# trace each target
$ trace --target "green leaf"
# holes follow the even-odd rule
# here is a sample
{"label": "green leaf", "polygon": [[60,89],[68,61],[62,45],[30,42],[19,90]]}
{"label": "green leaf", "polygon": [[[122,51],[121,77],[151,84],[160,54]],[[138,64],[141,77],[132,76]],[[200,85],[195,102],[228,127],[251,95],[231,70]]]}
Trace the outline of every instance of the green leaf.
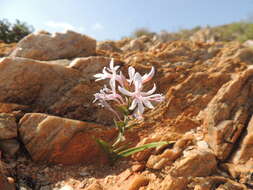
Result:
{"label": "green leaf", "polygon": [[97,143],[102,149],[105,153],[110,154],[113,152],[111,145],[109,144],[105,141],[101,139],[95,139]]}
{"label": "green leaf", "polygon": [[127,148],[127,146],[128,148],[131,143],[127,143],[127,144],[121,146],[117,148],[115,148],[112,150],[116,153],[120,152]]}
{"label": "green leaf", "polygon": [[171,143],[173,142],[168,141],[170,142],[166,141],[161,141],[159,142],[155,142],[147,144],[137,147],[130,148],[122,151],[118,153],[117,154],[122,157],[127,157],[135,153],[148,149],[158,147],[162,147],[160,146],[166,145]]}

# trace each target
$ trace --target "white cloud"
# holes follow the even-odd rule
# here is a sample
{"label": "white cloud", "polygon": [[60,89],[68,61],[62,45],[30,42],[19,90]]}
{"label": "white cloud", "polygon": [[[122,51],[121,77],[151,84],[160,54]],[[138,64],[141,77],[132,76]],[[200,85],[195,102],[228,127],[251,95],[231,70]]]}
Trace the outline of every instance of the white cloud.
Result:
{"label": "white cloud", "polygon": [[55,29],[59,29],[68,30],[66,29],[74,30],[75,28],[74,26],[68,23],[64,22],[47,21],[45,24],[47,26]]}
{"label": "white cloud", "polygon": [[98,31],[99,30],[103,30],[104,28],[104,26],[100,23],[96,22],[98,23],[95,23],[92,27],[92,29]]}
{"label": "white cloud", "polygon": [[49,21],[45,22],[45,24],[46,26],[51,28],[57,31],[62,31],[71,30],[81,32],[85,31],[84,30],[84,28],[82,27],[76,27],[66,22],[58,22],[52,21]]}

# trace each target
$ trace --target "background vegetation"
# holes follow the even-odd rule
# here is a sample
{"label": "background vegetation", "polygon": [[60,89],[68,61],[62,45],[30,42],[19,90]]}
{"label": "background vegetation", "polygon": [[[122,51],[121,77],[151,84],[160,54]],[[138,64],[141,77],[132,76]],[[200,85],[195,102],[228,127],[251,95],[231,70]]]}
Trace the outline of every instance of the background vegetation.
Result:
{"label": "background vegetation", "polygon": [[[246,21],[236,22],[233,23],[215,27],[210,27],[208,26],[203,28],[203,27],[198,26],[191,29],[183,29],[176,32],[169,32],[165,30],[158,33],[151,31],[147,28],[139,28],[134,31],[130,36],[132,38],[137,38],[145,35],[149,37],[158,37],[162,42],[177,40],[187,40],[191,38],[195,33],[205,29],[209,30],[210,35],[215,36],[215,41],[223,41],[227,42],[236,40],[237,41],[243,42],[247,40],[252,39],[253,41],[253,22],[250,20]],[[24,37],[34,31],[34,28],[26,23],[19,20],[17,20],[13,23],[11,23],[6,19],[2,19],[0,22],[0,41],[7,43],[11,43],[20,41]]]}
{"label": "background vegetation", "polygon": [[143,35],[152,36],[156,35],[159,36],[160,40],[165,41],[163,42],[174,40],[187,40],[191,37],[197,32],[201,30],[205,29],[209,30],[210,35],[211,35],[215,36],[215,40],[218,41],[226,41],[224,42],[232,41],[236,40],[237,41],[243,42],[247,40],[252,39],[253,41],[253,23],[249,21],[242,21],[240,22],[236,22],[229,24],[219,26],[215,27],[203,27],[197,26],[191,29],[183,29],[173,33],[172,32],[168,32],[165,30],[161,31],[160,33],[156,33],[152,32],[146,28],[141,28],[137,29],[132,33],[132,37],[139,37]]}
{"label": "background vegetation", "polygon": [[17,42],[27,35],[34,31],[33,27],[29,25],[28,25],[24,22],[17,20],[13,24],[11,23],[6,19],[2,19],[1,21],[0,19],[0,40],[6,43],[10,43]]}

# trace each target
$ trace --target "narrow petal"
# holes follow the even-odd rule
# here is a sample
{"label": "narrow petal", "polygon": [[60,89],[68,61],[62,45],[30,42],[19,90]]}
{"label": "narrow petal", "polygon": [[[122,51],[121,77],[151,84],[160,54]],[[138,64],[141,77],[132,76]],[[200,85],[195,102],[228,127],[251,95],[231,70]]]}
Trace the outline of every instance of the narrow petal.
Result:
{"label": "narrow petal", "polygon": [[134,94],[130,92],[124,88],[123,88],[119,86],[118,89],[121,93],[128,96],[132,96]]}
{"label": "narrow petal", "polygon": [[131,66],[128,68],[128,72],[130,83],[133,81],[135,73],[135,69]]}
{"label": "narrow petal", "polygon": [[137,72],[134,77],[135,92],[140,92],[142,89],[142,79],[141,75]]}
{"label": "narrow petal", "polygon": [[145,83],[152,79],[155,73],[155,71],[154,67],[152,67],[150,72],[149,73],[144,75],[142,78],[143,83]]}
{"label": "narrow petal", "polygon": [[147,100],[143,100],[144,105],[150,109],[154,109],[154,107],[151,103],[151,102]]}
{"label": "narrow petal", "polygon": [[143,114],[144,110],[144,107],[141,101],[138,101],[138,106],[137,110],[138,108],[138,113]]}
{"label": "narrow petal", "polygon": [[151,101],[161,102],[164,101],[165,97],[161,94],[155,94],[145,97],[147,98]]}
{"label": "narrow petal", "polygon": [[141,95],[144,96],[148,96],[154,93],[156,89],[156,85],[154,84],[153,88],[147,92],[142,92]]}
{"label": "narrow petal", "polygon": [[116,93],[116,83],[114,79],[115,78],[112,78],[109,83],[110,83],[110,86],[113,93]]}
{"label": "narrow petal", "polygon": [[103,76],[105,74],[99,73],[92,76],[96,77],[94,78],[99,78]]}
{"label": "narrow petal", "polygon": [[110,65],[110,69],[113,70],[114,64],[114,59],[112,58],[109,65]]}
{"label": "narrow petal", "polygon": [[134,110],[137,104],[137,100],[135,99],[134,98],[133,103],[132,101],[130,108],[129,106],[129,110]]}

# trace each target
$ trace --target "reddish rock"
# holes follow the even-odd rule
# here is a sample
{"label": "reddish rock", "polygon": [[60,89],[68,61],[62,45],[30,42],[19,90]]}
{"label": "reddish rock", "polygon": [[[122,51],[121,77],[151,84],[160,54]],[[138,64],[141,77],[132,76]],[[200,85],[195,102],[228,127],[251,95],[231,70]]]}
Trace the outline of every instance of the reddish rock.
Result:
{"label": "reddish rock", "polygon": [[252,79],[253,75],[253,68],[249,68],[249,69],[235,77],[233,80],[223,86],[212,100],[207,107],[203,112],[201,116],[203,119],[203,124],[206,131],[205,139],[213,150],[217,157],[222,160],[226,159],[230,152],[245,126],[246,123],[249,116],[249,109],[252,102],[253,93],[250,80]]}
{"label": "reddish rock", "polygon": [[125,46],[121,48],[121,50],[126,51],[140,51],[145,49],[145,45],[143,41],[139,39],[134,39],[130,41],[130,43]]}
{"label": "reddish rock", "polygon": [[129,183],[128,188],[127,186],[126,190],[139,190],[141,187],[146,186],[148,185],[149,181],[150,180],[146,177],[142,175],[136,175]]}
{"label": "reddish rock", "polygon": [[240,144],[239,148],[235,153],[233,156],[232,161],[233,163],[238,164],[244,164],[251,159],[253,159],[253,117],[251,117],[251,119],[247,127],[247,131],[245,136]]}
{"label": "reddish rock", "polygon": [[14,116],[10,114],[2,114],[4,113],[0,114],[0,140],[9,139],[17,137],[17,126],[16,121]]}
{"label": "reddish rock", "polygon": [[115,130],[111,129],[101,125],[63,118],[36,113],[27,114],[21,119],[19,124],[20,126],[19,131],[21,139],[31,156],[34,161],[38,162],[42,162],[58,164],[75,164],[91,162],[101,162],[104,158],[100,148],[95,141],[95,138],[99,138],[109,141],[115,134]]}
{"label": "reddish rock", "polygon": [[121,49],[120,49],[117,47],[115,42],[113,41],[101,41],[103,42],[99,42],[97,43],[97,47],[96,49],[101,51],[101,50],[105,51],[116,52],[122,52]]}
{"label": "reddish rock", "polygon": [[217,162],[215,156],[211,152],[203,150],[194,149],[186,152],[184,156],[175,162],[173,167],[171,169],[171,173],[170,171],[171,176],[176,177],[196,177],[207,176],[213,173],[216,169]]}
{"label": "reddish rock", "polygon": [[33,33],[27,36],[19,42],[14,50],[11,54],[11,56],[16,57],[22,57],[27,58],[44,61],[50,60],[63,59],[68,59],[78,57],[85,57],[90,56],[95,54],[96,48],[96,40],[93,39],[85,35],[80,34],[72,31],[68,31],[65,33],[59,33],[51,34],[43,32]]}
{"label": "reddish rock", "polygon": [[166,149],[162,154],[156,155],[151,155],[148,160],[146,165],[148,168],[157,169],[161,169],[166,166],[172,165],[177,158],[179,158],[184,150],[185,149],[190,145],[191,145],[193,140],[193,136],[189,134],[187,134],[184,136],[176,142],[172,149]]}
{"label": "reddish rock", "polygon": [[160,187],[158,188],[161,190],[185,190],[188,182],[187,178],[183,177],[173,177],[169,175],[167,176],[166,176],[164,180],[162,182]]}
{"label": "reddish rock", "polygon": [[[93,76],[107,64],[109,64],[110,60],[109,58],[97,57],[92,58],[88,58],[84,60],[80,59],[71,64],[71,68],[55,64],[49,64],[43,61],[38,61],[22,58],[5,58],[0,61],[0,80],[3,81],[0,85],[0,103],[0,109],[2,108],[4,112],[11,112],[17,109],[33,112],[44,112],[73,119],[92,121],[96,121],[102,123],[112,123],[112,118],[111,114],[92,103],[95,94],[101,87],[102,89],[103,82],[95,83]],[[26,105],[27,109],[17,105],[19,104]]]}
{"label": "reddish rock", "polygon": [[197,177],[193,179],[192,179],[190,183],[188,183],[187,187],[191,189],[198,190],[211,190],[215,188],[217,190],[248,190],[248,188],[244,185],[232,180],[231,179],[220,176],[211,176],[207,177]]}
{"label": "reddish rock", "polygon": [[15,190],[16,189],[14,184],[10,184],[7,179],[1,172],[0,170],[0,189],[3,190]]}
{"label": "reddish rock", "polygon": [[17,139],[13,138],[15,139],[10,139],[0,140],[0,150],[2,150],[4,155],[7,155],[14,158],[16,155],[16,154],[19,150],[20,146],[20,142]]}
{"label": "reddish rock", "polygon": [[[81,58],[77,58],[72,61],[69,66],[69,68],[72,68],[77,70],[81,72],[82,76],[86,79],[90,80],[94,80],[95,79],[93,76],[94,74],[101,73],[104,67],[108,67],[112,59],[107,57],[97,56],[92,56],[94,57]],[[123,65],[123,63],[117,60],[114,60],[114,64],[117,65]]]}

